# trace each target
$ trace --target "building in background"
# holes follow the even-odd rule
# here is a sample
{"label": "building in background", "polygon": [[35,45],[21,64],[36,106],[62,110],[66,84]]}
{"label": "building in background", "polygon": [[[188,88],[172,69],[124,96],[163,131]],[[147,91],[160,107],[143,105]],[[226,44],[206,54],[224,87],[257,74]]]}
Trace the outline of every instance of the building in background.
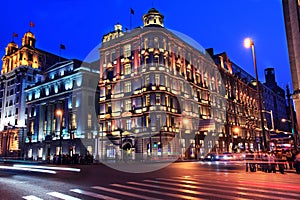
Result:
{"label": "building in background", "polygon": [[[233,149],[249,150],[253,151],[261,149],[262,138],[260,124],[260,119],[257,104],[257,94],[255,78],[229,59],[226,53],[214,54],[212,49],[206,50],[211,54],[216,64],[218,65],[224,81],[226,85],[226,91],[227,107],[225,129],[227,134],[234,144]],[[272,148],[275,145],[273,140],[283,140],[287,141],[286,147],[292,148],[294,142],[290,132],[290,123],[283,122],[282,119],[288,119],[287,104],[285,96],[285,91],[277,85],[275,77],[275,72],[274,68],[267,68],[265,71],[265,76],[266,82],[261,85],[262,89],[263,105],[264,126],[268,136],[268,143],[272,145]]]}
{"label": "building in background", "polygon": [[225,130],[224,134],[228,137],[225,137],[227,145],[227,149],[222,151],[234,152],[262,150],[262,138],[260,126],[260,118],[258,110],[258,105],[256,87],[252,84],[254,79],[254,78],[240,67],[230,60],[226,53],[214,54],[213,49],[208,49],[208,51],[212,56],[222,75],[224,83],[226,86],[226,93],[225,97],[227,102],[226,105],[226,115]]}
{"label": "building in background", "polygon": [[24,91],[26,87],[39,81],[41,81],[42,76],[41,75],[42,71],[57,62],[60,58],[57,56],[39,49],[35,47],[36,39],[32,32],[27,32],[23,35],[21,48],[15,42],[11,42],[7,45],[5,53],[2,59],[2,69],[0,77],[0,155],[5,157],[14,156],[21,156],[25,137],[27,137],[26,132],[27,115],[25,102],[26,96]]}
{"label": "building in background", "polygon": [[267,87],[263,87],[263,91],[264,107],[266,115],[267,124],[266,125],[269,130],[273,128],[273,131],[277,130],[282,131],[289,131],[291,126],[287,123],[283,123],[281,119],[289,119],[289,117],[287,113],[287,102],[285,92],[285,90],[278,86],[276,81],[274,68],[266,68],[265,71],[265,81],[264,85]]}
{"label": "building in background", "polygon": [[299,143],[299,138],[300,116],[300,55],[300,0],[282,0],[284,15],[285,24],[288,47],[290,66],[293,88],[293,93],[292,98],[293,98],[296,111],[298,130],[295,124],[296,120],[291,117],[292,124],[295,130],[295,135],[298,136],[298,141]]}
{"label": "building in background", "polygon": [[28,135],[25,148],[26,158],[37,160],[49,158],[51,156],[58,155],[61,153],[73,157],[74,154],[80,155],[93,154],[96,158],[96,152],[99,129],[96,111],[100,110],[95,105],[95,100],[99,98],[95,96],[99,80],[99,62],[95,62],[90,64],[75,60],[66,60],[55,64],[43,71],[43,79],[40,81],[26,88],[27,119]]}

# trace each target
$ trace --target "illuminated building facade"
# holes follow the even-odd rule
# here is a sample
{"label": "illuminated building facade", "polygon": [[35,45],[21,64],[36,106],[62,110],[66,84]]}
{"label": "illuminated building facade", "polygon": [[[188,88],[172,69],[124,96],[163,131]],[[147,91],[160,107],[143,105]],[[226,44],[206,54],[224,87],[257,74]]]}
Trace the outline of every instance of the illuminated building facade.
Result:
{"label": "illuminated building facade", "polygon": [[214,54],[213,49],[208,50],[212,56],[222,75],[224,83],[226,87],[226,92],[225,97],[227,101],[226,112],[225,132],[224,133],[227,137],[224,138],[227,144],[227,149],[222,151],[255,151],[261,148],[261,130],[259,129],[260,119],[259,115],[258,108],[257,96],[256,87],[250,83],[255,79],[240,67],[230,60],[226,53]]}
{"label": "illuminated building facade", "polygon": [[48,156],[59,155],[62,147],[62,154],[69,154],[72,158],[73,154],[84,155],[88,152],[93,155],[97,146],[95,146],[98,133],[98,125],[95,105],[96,91],[99,79],[99,62],[95,62],[90,64],[75,60],[65,60],[67,61],[58,62],[45,70],[43,80],[32,85],[26,89],[27,119],[28,136],[26,142],[25,152],[28,159],[40,160],[41,159],[45,160]]}
{"label": "illuminated building facade", "polygon": [[114,31],[104,35],[100,52],[100,97],[99,101],[100,107],[99,119],[100,129],[105,138],[100,154],[106,159],[122,157],[136,157],[140,155],[143,159],[149,157],[168,157],[177,155],[187,158],[196,158],[203,154],[206,149],[217,151],[226,147],[224,143],[219,143],[219,137],[224,137],[225,103],[222,93],[224,91],[222,80],[216,65],[207,53],[194,45],[179,33],[170,31],[164,28],[164,16],[153,8],[143,16],[144,26],[124,33],[120,24],[116,25]]}
{"label": "illuminated building facade", "polygon": [[0,156],[21,156],[25,137],[26,137],[26,122],[27,117],[25,100],[26,96],[24,91],[27,86],[41,80],[41,71],[52,65],[59,60],[59,57],[50,53],[46,52],[35,47],[36,40],[34,34],[31,32],[26,32],[22,39],[22,44],[20,48],[18,46],[15,42],[11,42],[7,45],[5,53],[2,59],[2,69],[0,79],[0,148]]}
{"label": "illuminated building facade", "polygon": [[[208,50],[212,56],[215,62],[219,67],[221,73],[226,87],[226,94],[227,104],[226,121],[225,125],[226,135],[229,135],[227,142],[231,148],[233,143],[233,149],[248,150],[254,151],[261,149],[262,139],[257,101],[257,92],[255,82],[255,78],[229,59],[226,53],[222,53],[214,55],[212,48]],[[266,82],[261,85],[262,89],[264,125],[268,135],[268,142],[270,142],[271,136],[269,136],[284,131],[288,131],[289,127],[288,123],[283,123],[280,119],[287,119],[287,106],[285,96],[285,91],[277,85],[275,77],[275,72],[274,68],[267,68],[265,71],[265,76]]]}
{"label": "illuminated building facade", "polygon": [[[294,90],[292,97],[294,101],[295,108],[297,112],[296,113],[298,128],[299,130],[300,124],[300,82],[300,39],[300,0],[282,0],[284,15],[285,24],[287,41],[288,47],[290,66],[291,73],[292,79],[293,90]],[[296,137],[298,133],[298,140],[300,138],[299,133],[296,132]],[[293,123],[297,121],[292,118]]]}

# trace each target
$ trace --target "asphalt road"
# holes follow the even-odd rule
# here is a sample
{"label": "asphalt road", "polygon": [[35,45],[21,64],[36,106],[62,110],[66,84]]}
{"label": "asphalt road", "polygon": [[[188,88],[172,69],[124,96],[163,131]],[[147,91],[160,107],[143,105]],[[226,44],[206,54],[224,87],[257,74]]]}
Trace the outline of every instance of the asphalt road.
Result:
{"label": "asphalt road", "polygon": [[[94,165],[66,166],[64,167],[80,168],[81,172],[75,172],[55,170],[56,174],[51,174],[0,169],[0,200],[30,199],[34,200],[45,199],[66,199],[70,200],[87,199],[299,199],[300,195],[300,188],[299,184],[300,176],[294,173],[279,174],[256,172],[245,172],[244,164],[240,163],[231,164],[192,162],[178,162],[156,171],[145,173],[129,173],[123,172],[113,169],[101,164]],[[149,163],[149,168],[156,168],[161,163]],[[132,167],[133,163],[126,163],[127,167]]]}

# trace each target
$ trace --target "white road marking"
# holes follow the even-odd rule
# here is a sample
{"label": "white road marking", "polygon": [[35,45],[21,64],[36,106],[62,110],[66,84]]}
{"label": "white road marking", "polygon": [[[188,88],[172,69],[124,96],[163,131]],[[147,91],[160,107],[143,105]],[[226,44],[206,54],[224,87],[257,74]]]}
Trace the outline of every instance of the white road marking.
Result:
{"label": "white road marking", "polygon": [[72,189],[69,191],[74,192],[80,194],[81,194],[92,197],[100,199],[111,200],[120,200],[116,198],[115,198],[100,194],[92,192],[86,191],[79,189]]}
{"label": "white road marking", "polygon": [[33,195],[28,195],[30,196],[23,196],[22,198],[26,200],[44,200]]}
{"label": "white road marking", "polygon": [[132,197],[137,198],[148,200],[153,200],[153,198],[152,197],[148,197],[141,195],[131,193],[117,190],[111,188],[107,188],[99,186],[94,186],[91,188],[104,191],[114,193],[123,195]]}
{"label": "white road marking", "polygon": [[46,194],[48,194],[48,195],[59,198],[59,199],[68,200],[81,200],[81,199],[74,197],[64,194],[57,192],[50,192]]}
{"label": "white road marking", "polygon": [[174,191],[178,192],[191,194],[198,195],[210,196],[218,198],[227,199],[233,200],[231,199],[235,198],[232,196],[228,196],[215,194],[204,192],[188,190],[189,189],[183,189],[179,188],[169,187],[158,185],[154,185],[141,183],[135,182],[128,182],[126,183],[131,184],[141,186],[154,188],[167,190]]}
{"label": "white road marking", "polygon": [[[196,198],[191,196],[176,194],[164,192],[157,191],[146,189],[134,187],[125,185],[115,184],[111,184],[112,186],[119,187],[123,188],[128,189],[139,191],[151,193],[163,195],[173,197],[175,198],[190,199],[200,200],[200,198]],[[157,199],[156,197],[155,199]]]}

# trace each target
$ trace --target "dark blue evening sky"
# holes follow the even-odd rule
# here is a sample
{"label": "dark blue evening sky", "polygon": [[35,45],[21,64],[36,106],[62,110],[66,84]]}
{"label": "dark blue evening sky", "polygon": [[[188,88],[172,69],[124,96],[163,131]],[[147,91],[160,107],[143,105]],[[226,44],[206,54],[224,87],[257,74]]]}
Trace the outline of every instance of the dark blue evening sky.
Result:
{"label": "dark blue evening sky", "polygon": [[65,45],[67,49],[60,55],[70,58],[84,59],[89,52],[101,41],[103,34],[113,30],[113,25],[119,21],[124,27],[130,28],[130,6],[135,12],[132,19],[134,28],[142,25],[142,16],[154,5],[165,17],[165,27],[181,32],[193,38],[205,48],[213,47],[216,53],[226,51],[231,59],[251,74],[254,74],[251,50],[243,48],[243,41],[245,37],[252,37],[255,43],[260,81],[264,81],[264,67],[275,67],[277,81],[280,86],[285,88],[285,84],[291,84],[291,80],[281,0],[161,0],[112,0],[108,1],[96,0],[66,0],[38,1],[31,0],[21,1],[17,0],[7,1],[1,2],[0,13],[1,27],[0,36],[0,54],[4,56],[4,50],[8,42],[12,41],[12,33],[16,32],[20,36],[14,40],[20,45],[23,34],[29,30],[29,22],[33,21],[35,26],[32,30],[36,37],[38,48],[58,54],[61,42]]}

